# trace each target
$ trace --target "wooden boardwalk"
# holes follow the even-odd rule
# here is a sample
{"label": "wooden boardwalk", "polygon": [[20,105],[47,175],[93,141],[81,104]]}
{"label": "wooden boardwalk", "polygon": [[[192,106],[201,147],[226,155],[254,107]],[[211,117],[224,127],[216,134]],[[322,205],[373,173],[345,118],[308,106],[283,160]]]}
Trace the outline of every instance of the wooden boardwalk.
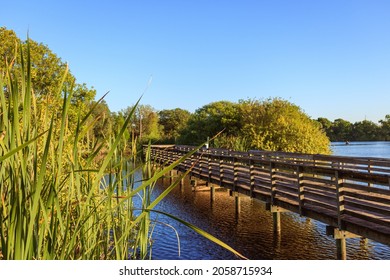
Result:
{"label": "wooden boardwalk", "polygon": [[[371,239],[385,244],[390,245],[390,159],[372,158],[364,158],[261,151],[238,152],[220,149],[201,149],[179,165],[176,169],[184,172],[191,168],[191,175],[210,183],[218,185],[267,203],[267,208],[273,212],[291,211],[303,216],[315,219],[329,225],[328,230],[336,239],[359,236]],[[196,148],[191,146],[156,145],[151,148],[151,159],[160,164],[170,164]]]}

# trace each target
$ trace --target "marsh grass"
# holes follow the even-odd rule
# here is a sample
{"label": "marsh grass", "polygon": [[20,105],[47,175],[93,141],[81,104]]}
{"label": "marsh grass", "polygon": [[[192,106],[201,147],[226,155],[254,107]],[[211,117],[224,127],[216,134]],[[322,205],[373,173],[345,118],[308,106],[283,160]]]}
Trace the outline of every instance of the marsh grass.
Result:
{"label": "marsh grass", "polygon": [[[64,85],[67,72],[58,86],[58,93],[63,96],[62,108],[57,109],[55,116],[47,107],[38,103],[31,84],[31,64],[28,50],[26,59],[19,51],[21,71],[14,71],[12,62],[0,73],[4,73],[0,78],[0,157],[0,259],[45,259],[75,260],[82,259],[152,259],[153,224],[149,215],[154,211],[177,220],[213,241],[243,257],[227,245],[196,227],[168,214],[155,210],[156,205],[174,188],[179,184],[181,177],[177,178],[167,189],[153,200],[151,195],[157,180],[166,174],[192,154],[195,150],[168,166],[156,170],[152,168],[155,163],[150,160],[150,149],[146,150],[145,162],[141,163],[136,162],[137,150],[134,140],[130,145],[132,151],[129,156],[124,150],[126,146],[125,133],[139,100],[118,132],[101,140],[90,140],[87,135],[93,126],[92,112],[101,100],[84,115],[79,115],[74,129],[70,129],[69,114],[73,92],[71,87],[66,89]],[[136,196],[142,200],[140,209],[135,209],[133,200]],[[141,178],[137,178],[136,174],[142,174]]]}

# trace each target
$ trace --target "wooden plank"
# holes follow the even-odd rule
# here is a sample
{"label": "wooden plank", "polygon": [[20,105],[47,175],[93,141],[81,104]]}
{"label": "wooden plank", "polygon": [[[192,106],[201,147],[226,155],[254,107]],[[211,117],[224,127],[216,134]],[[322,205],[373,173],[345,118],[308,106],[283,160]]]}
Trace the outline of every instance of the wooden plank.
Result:
{"label": "wooden plank", "polygon": [[345,187],[352,190],[357,190],[363,192],[371,193],[374,194],[378,194],[386,196],[390,196],[390,190],[374,186],[371,187],[362,185],[354,184],[349,181],[348,181],[346,182],[345,183]]}
{"label": "wooden plank", "polygon": [[384,215],[390,217],[390,208],[387,204],[386,206],[378,204],[370,203],[364,201],[345,199],[345,204],[346,208],[350,208],[359,209],[363,212],[365,212],[369,213],[373,215],[377,214],[380,215]]}
{"label": "wooden plank", "polygon": [[355,190],[350,191],[347,187],[344,191],[346,197],[352,197],[364,200],[370,201],[387,204],[388,205],[390,205],[390,197],[388,196],[384,196],[376,195],[372,193],[367,192],[363,193],[364,192],[358,192]]}
{"label": "wooden plank", "polygon": [[383,219],[379,219],[376,217],[372,215],[366,214],[368,213],[364,213],[357,211],[355,211],[348,209],[345,210],[345,216],[349,215],[353,217],[361,219],[361,224],[364,224],[364,221],[367,221],[375,224],[384,226],[386,227],[390,227],[390,221],[388,220]]}

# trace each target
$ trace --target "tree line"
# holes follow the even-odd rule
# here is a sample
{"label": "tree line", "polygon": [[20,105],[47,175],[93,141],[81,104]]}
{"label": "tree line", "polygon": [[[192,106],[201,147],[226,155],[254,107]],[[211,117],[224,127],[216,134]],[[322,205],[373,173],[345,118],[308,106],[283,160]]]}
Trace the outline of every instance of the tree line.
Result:
{"label": "tree line", "polygon": [[321,125],[326,134],[332,142],[339,141],[390,141],[390,115],[386,115],[384,119],[380,120],[378,124],[368,120],[359,121],[354,123],[345,120],[340,118],[333,121],[333,122],[325,118],[318,118],[317,120]]}

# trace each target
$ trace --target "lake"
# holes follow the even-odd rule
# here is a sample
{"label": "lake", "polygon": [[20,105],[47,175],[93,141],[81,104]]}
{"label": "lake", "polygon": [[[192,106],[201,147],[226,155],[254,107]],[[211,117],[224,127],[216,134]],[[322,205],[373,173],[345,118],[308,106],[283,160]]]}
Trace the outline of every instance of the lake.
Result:
{"label": "lake", "polygon": [[378,141],[372,142],[351,142],[347,145],[343,142],[331,142],[331,148],[334,155],[364,157],[371,157],[390,158],[390,142]]}
{"label": "lake", "polygon": [[[303,218],[293,213],[282,213],[282,230],[279,236],[273,234],[273,227],[272,214],[265,210],[265,204],[249,198],[242,197],[241,212],[238,216],[235,212],[234,200],[225,189],[221,189],[216,192],[214,204],[210,202],[210,193],[206,191],[193,191],[188,178],[186,178],[183,190],[178,187],[156,207],[160,210],[172,214],[197,226],[219,238],[250,259],[284,259],[295,260],[316,259],[320,260],[335,259],[336,253],[335,240],[325,234],[326,225],[311,219]],[[156,220],[153,236],[153,259],[166,260],[209,260],[237,259],[233,254],[204,238],[181,224],[162,215],[152,217]],[[353,156],[382,157],[390,158],[390,142],[353,142],[348,145],[344,143],[331,143],[334,155]],[[390,259],[390,247],[370,240],[365,244],[358,239],[347,239],[347,259]],[[160,194],[168,183],[167,179],[157,184],[154,195]]]}

